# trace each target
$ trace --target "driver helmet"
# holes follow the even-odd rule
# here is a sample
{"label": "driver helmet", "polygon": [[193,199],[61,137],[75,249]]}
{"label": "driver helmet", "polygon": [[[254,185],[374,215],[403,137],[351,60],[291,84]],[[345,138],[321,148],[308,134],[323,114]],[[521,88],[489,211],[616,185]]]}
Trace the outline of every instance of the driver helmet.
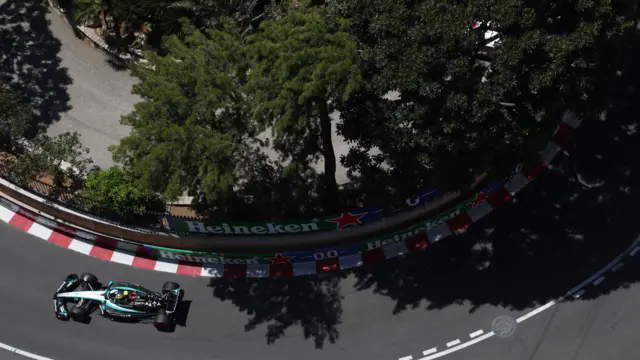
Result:
{"label": "driver helmet", "polygon": [[121,296],[126,298],[129,294],[130,293],[126,290],[124,290],[122,294],[123,295]]}

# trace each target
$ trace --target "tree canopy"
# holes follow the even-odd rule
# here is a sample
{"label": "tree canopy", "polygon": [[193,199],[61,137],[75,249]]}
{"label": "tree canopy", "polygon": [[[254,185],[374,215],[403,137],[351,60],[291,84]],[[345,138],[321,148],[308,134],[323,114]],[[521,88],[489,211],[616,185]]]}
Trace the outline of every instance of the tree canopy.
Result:
{"label": "tree canopy", "polygon": [[133,112],[123,117],[122,123],[132,126],[133,132],[113,148],[115,159],[125,165],[143,187],[157,190],[168,199],[174,199],[188,191],[196,196],[198,201],[209,203],[222,203],[235,196],[234,187],[245,179],[244,172],[256,158],[254,147],[258,145],[254,140],[256,128],[250,117],[250,109],[242,90],[242,84],[246,71],[246,63],[242,45],[238,36],[231,29],[227,32],[211,29],[203,33],[197,30],[190,32],[187,28],[184,40],[175,35],[165,39],[170,55],[162,58],[156,54],[148,53],[149,64],[137,67],[135,72],[143,81],[133,86],[133,93],[141,96],[143,101],[136,104]]}
{"label": "tree canopy", "polygon": [[[571,110],[584,118],[589,118],[605,109],[626,33],[632,27],[637,1],[566,1],[560,2],[509,0],[477,0],[469,2],[446,1],[334,0],[329,3],[334,14],[351,19],[353,33],[361,46],[361,68],[368,87],[344,107],[342,132],[345,137],[359,144],[345,160],[348,167],[371,173],[383,171],[389,178],[406,183],[405,189],[413,190],[426,180],[445,188],[454,188],[469,182],[473,175],[490,169],[502,174],[543,146],[564,111]],[[389,91],[398,91],[400,100],[392,101],[379,98]],[[369,156],[363,152],[376,147],[381,155]],[[492,47],[486,46],[496,39],[500,42]],[[484,37],[488,30],[495,35]]]}
{"label": "tree canopy", "polygon": [[292,10],[280,20],[264,20],[259,31],[247,38],[247,53],[252,67],[245,89],[254,108],[254,118],[261,124],[272,127],[274,138],[274,148],[282,154],[282,160],[292,159],[292,166],[307,164],[322,156],[324,163],[324,192],[327,200],[334,200],[337,191],[336,176],[336,159],[332,138],[332,120],[330,116],[336,104],[348,99],[351,93],[361,86],[360,72],[356,65],[357,57],[357,45],[348,32],[348,22],[344,19],[326,16],[324,9],[314,8],[306,11]]}
{"label": "tree canopy", "polygon": [[22,101],[16,93],[5,87],[0,84],[0,109],[3,109],[0,112],[0,145],[4,151],[13,151],[19,140],[24,137],[31,124],[33,117],[33,112],[29,105]]}
{"label": "tree canopy", "polygon": [[[506,175],[516,164],[527,160],[543,147],[563,114],[568,109],[587,121],[605,111],[627,37],[637,17],[637,0],[604,0],[551,2],[527,0],[491,0],[457,1],[333,0],[326,3],[322,1],[294,1],[262,17],[260,26],[248,33],[243,22],[223,14],[203,29],[190,18],[179,33],[165,38],[167,56],[147,52],[148,65],[133,72],[143,80],[132,91],[144,99],[121,122],[133,126],[133,133],[114,148],[114,158],[128,169],[141,185],[161,191],[168,199],[189,191],[199,202],[220,208],[241,199],[239,188],[261,189],[253,198],[279,198],[266,194],[269,184],[281,192],[284,184],[300,184],[306,193],[318,193],[327,209],[337,205],[336,164],[339,160],[360,183],[369,198],[401,199],[428,185],[448,190],[468,185],[476,175],[487,171],[494,176]],[[293,182],[281,181],[296,172],[307,176],[310,162],[324,160],[324,170],[316,187],[299,177]],[[274,148],[286,168],[268,161],[261,152],[260,134],[271,130]],[[349,153],[340,160],[334,154],[331,132],[334,125],[351,145]],[[336,109],[340,113],[334,120],[330,116]]]}

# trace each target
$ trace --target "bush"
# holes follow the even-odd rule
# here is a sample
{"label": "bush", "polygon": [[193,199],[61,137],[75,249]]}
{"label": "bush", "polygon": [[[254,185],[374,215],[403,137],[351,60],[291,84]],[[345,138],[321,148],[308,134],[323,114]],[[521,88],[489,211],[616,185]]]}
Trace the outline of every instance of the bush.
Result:
{"label": "bush", "polygon": [[0,84],[0,107],[3,111],[0,111],[0,149],[11,152],[13,151],[18,141],[23,138],[31,123],[32,119],[32,111],[28,104],[24,103],[17,94]]}
{"label": "bush", "polygon": [[113,167],[108,169],[90,172],[87,177],[85,190],[83,194],[90,211],[95,214],[119,221],[123,221],[140,225],[157,222],[158,217],[148,212],[165,212],[165,205],[160,196],[151,190],[139,186],[129,172],[118,167]]}

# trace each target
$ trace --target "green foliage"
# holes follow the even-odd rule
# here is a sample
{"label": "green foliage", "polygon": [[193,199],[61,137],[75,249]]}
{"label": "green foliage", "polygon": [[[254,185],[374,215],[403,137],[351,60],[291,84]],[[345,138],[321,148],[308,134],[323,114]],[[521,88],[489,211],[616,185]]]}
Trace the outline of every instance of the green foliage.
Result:
{"label": "green foliage", "polygon": [[53,137],[41,134],[32,140],[28,146],[27,151],[20,157],[18,161],[12,164],[12,170],[25,179],[34,179],[42,175],[49,175],[52,177],[54,184],[60,187],[68,187],[73,185],[75,179],[79,179],[85,176],[92,162],[91,158],[85,157],[89,151],[87,148],[83,147],[80,139],[80,135],[76,132],[66,132]]}
{"label": "green foliage", "polygon": [[26,132],[30,128],[33,118],[33,113],[31,108],[26,103],[22,101],[16,93],[0,85],[0,147],[5,151],[13,152],[19,140],[23,138]]}
{"label": "green foliage", "polygon": [[[134,72],[142,81],[132,91],[143,99],[121,122],[132,127],[134,132],[113,148],[114,159],[122,164],[141,187],[159,190],[169,200],[188,192],[202,205],[226,211],[247,197],[272,204],[273,213],[289,213],[289,208],[280,212],[274,203],[291,203],[293,199],[270,194],[265,190],[299,186],[290,193],[303,192],[325,198],[324,210],[334,206],[337,199],[336,161],[331,132],[334,124],[352,147],[348,155],[341,159],[353,178],[359,178],[364,195],[385,194],[385,201],[410,195],[423,186],[437,186],[446,191],[468,185],[475,175],[489,170],[493,176],[507,174],[517,162],[525,161],[545,144],[562,114],[569,109],[585,120],[596,117],[607,105],[628,32],[637,13],[637,0],[607,0],[551,2],[512,0],[443,1],[345,0],[293,2],[289,1],[192,1],[108,0],[108,11],[132,23],[149,22],[154,31],[174,35],[163,38],[167,57],[147,52],[148,66],[135,67]],[[271,163],[260,154],[258,135],[270,130],[282,167]],[[325,170],[319,179],[308,175],[309,165],[322,159]],[[399,100],[385,97],[391,90],[399,93]],[[483,36],[488,29],[498,34],[490,40]],[[497,38],[500,42],[494,49],[486,45]],[[341,120],[329,116],[340,110]],[[322,186],[310,183],[321,179]],[[317,206],[310,200],[308,209]]]}
{"label": "green foliage", "polygon": [[225,32],[211,29],[204,33],[185,29],[185,40],[172,36],[165,39],[170,54],[165,58],[152,53],[146,53],[150,66],[140,66],[134,71],[143,81],[133,86],[133,93],[142,97],[143,101],[136,104],[133,112],[123,117],[120,123],[132,126],[132,133],[112,149],[115,160],[126,166],[142,186],[160,191],[167,199],[174,199],[188,191],[200,202],[222,205],[235,199],[235,187],[246,178],[245,170],[251,162],[256,161],[256,150],[251,147],[258,144],[253,140],[256,129],[249,116],[249,107],[241,88],[247,66],[241,42],[232,27]]}
{"label": "green foliage", "polygon": [[101,10],[105,10],[108,6],[108,2],[104,0],[76,0],[72,5],[67,5],[72,8],[72,17],[75,22],[79,24],[91,23],[95,23],[100,21]]}
{"label": "green foliage", "polygon": [[337,189],[335,182],[336,160],[333,148],[330,114],[336,104],[348,99],[351,93],[361,85],[360,72],[356,65],[357,53],[356,44],[347,32],[349,23],[345,19],[328,16],[322,8],[313,8],[303,11],[291,10],[281,20],[264,20],[259,31],[247,38],[247,52],[252,65],[246,88],[248,95],[254,103],[254,118],[262,125],[272,127],[274,138],[274,148],[282,153],[283,158],[290,158],[293,165],[305,164],[323,155],[325,166],[325,181],[329,197],[334,197]]}
{"label": "green foliage", "polygon": [[113,167],[106,170],[94,171],[90,172],[87,177],[83,196],[90,210],[95,214],[113,219],[117,219],[130,220],[151,211],[156,212],[164,212],[165,208],[164,203],[159,195],[148,189],[141,188],[136,184],[135,180],[130,173],[123,169],[118,167]]}
{"label": "green foliage", "polygon": [[[525,160],[542,146],[565,110],[572,110],[584,119],[592,118],[606,107],[620,54],[637,8],[637,1],[613,1],[607,0],[548,2],[512,0],[503,1],[481,0],[470,2],[442,1],[336,0],[330,2],[332,13],[352,19],[352,33],[360,44],[360,62],[367,87],[341,108],[345,120],[340,129],[345,137],[359,145],[343,160],[348,167],[363,172],[383,172],[395,187],[412,192],[426,180],[445,189],[455,188],[469,183],[473,175],[489,169],[504,175],[517,162]],[[484,46],[489,42],[482,37],[486,30],[496,31],[501,43],[492,51]],[[388,91],[398,91],[400,101],[381,99]],[[474,31],[470,24],[480,20],[484,21]],[[368,155],[371,149],[380,149],[380,155]]]}

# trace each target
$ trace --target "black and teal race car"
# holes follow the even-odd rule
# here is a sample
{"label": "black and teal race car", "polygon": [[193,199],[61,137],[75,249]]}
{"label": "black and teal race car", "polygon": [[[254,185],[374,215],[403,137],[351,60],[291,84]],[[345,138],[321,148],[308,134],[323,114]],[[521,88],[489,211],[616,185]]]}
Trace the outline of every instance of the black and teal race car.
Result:
{"label": "black and teal race car", "polygon": [[[118,281],[111,281],[105,286],[99,283],[96,276],[87,272],[80,276],[73,274],[68,275],[53,296],[55,317],[66,322],[70,319],[87,324],[90,320],[90,314],[97,311],[103,316],[111,320],[132,322],[153,320],[155,327],[161,331],[174,331],[176,323],[175,314],[184,293],[180,286],[173,282],[165,282],[160,293],[149,290],[137,284]],[[74,304],[70,309],[66,306],[70,303]]]}

